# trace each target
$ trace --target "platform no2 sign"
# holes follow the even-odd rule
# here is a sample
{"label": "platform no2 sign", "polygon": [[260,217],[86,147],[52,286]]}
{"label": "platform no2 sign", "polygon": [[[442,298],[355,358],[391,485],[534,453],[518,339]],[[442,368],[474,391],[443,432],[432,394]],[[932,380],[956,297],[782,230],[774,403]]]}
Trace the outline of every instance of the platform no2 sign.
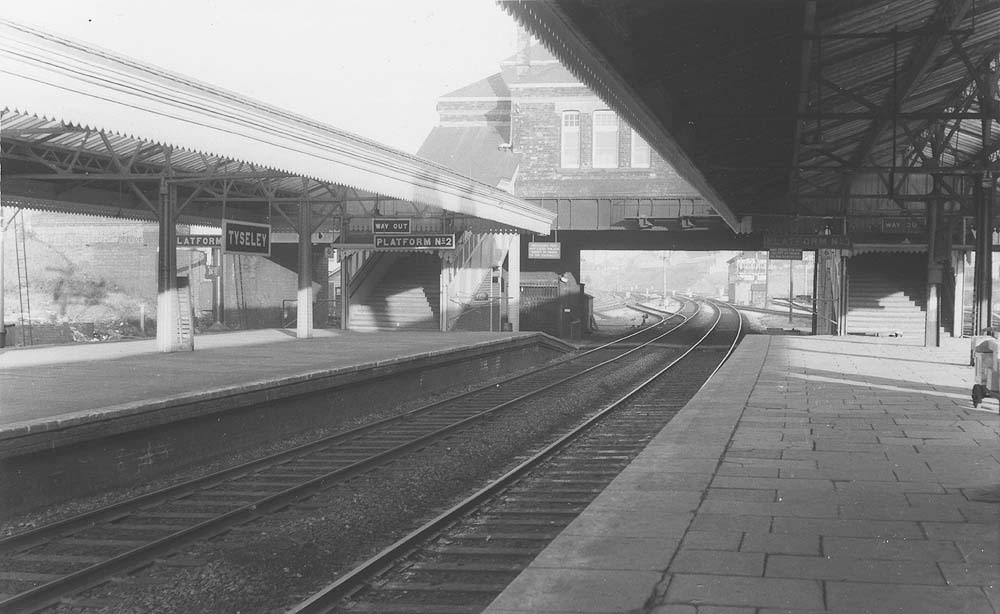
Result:
{"label": "platform no2 sign", "polygon": [[223,249],[224,253],[270,256],[270,226],[266,224],[260,224],[241,221],[223,220]]}

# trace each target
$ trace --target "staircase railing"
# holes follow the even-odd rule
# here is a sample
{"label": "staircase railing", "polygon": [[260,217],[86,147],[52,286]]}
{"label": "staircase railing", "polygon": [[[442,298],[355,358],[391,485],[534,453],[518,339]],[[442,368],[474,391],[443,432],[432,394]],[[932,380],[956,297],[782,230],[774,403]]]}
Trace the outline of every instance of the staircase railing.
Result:
{"label": "staircase railing", "polygon": [[367,297],[396,259],[396,254],[363,250],[354,254],[350,257],[344,259],[342,266],[348,266],[349,287],[342,292],[352,303],[363,300]]}

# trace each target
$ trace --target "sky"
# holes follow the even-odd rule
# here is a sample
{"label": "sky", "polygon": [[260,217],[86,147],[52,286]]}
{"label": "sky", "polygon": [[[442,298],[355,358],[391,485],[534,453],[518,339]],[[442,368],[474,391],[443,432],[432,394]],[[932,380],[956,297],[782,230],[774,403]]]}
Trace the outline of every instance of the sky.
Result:
{"label": "sky", "polygon": [[499,71],[500,62],[514,51],[514,21],[491,0],[174,0],[152,3],[135,0],[41,0],[5,3],[2,17],[117,52],[364,136],[413,154],[437,121],[436,98]]}

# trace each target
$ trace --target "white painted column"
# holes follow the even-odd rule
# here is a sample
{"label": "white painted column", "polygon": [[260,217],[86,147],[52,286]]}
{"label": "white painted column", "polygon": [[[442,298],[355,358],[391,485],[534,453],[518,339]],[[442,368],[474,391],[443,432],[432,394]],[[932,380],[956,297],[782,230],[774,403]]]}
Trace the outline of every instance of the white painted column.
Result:
{"label": "white painted column", "polygon": [[311,203],[304,202],[299,204],[299,223],[298,262],[299,260],[297,303],[297,318],[296,337],[302,339],[313,337],[313,305],[311,235]]}
{"label": "white painted column", "polygon": [[156,333],[157,349],[161,352],[172,352],[180,350],[178,312],[175,214],[176,210],[176,186],[161,180],[159,194],[159,212],[158,271],[157,270],[158,289],[156,321],[157,325]]}
{"label": "white painted column", "polygon": [[341,330],[349,330],[350,306],[350,292],[351,276],[349,268],[349,264],[353,262],[356,257],[354,252],[346,250],[339,250],[341,285]]}
{"label": "white painted column", "polygon": [[519,325],[520,303],[521,257],[521,234],[513,234],[511,238],[508,250],[508,320],[512,326],[512,330],[516,332],[520,331]]}
{"label": "white painted column", "polygon": [[964,252],[954,251],[951,256],[953,265],[952,270],[954,276],[953,317],[953,323],[951,336],[957,338],[962,336],[963,332],[964,306],[965,278],[965,257]]}
{"label": "white painted column", "polygon": [[439,330],[442,332],[448,332],[448,312],[449,302],[448,297],[449,287],[448,283],[449,271],[451,264],[447,255],[441,249],[440,256],[439,287]]}

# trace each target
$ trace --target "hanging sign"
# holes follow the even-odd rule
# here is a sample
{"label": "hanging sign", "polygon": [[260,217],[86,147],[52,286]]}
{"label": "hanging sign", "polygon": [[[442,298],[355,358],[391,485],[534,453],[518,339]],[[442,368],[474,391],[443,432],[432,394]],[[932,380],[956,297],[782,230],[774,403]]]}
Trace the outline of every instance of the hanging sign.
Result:
{"label": "hanging sign", "polygon": [[852,245],[851,237],[843,235],[764,235],[764,245],[766,249],[781,248],[790,248],[810,250],[821,249],[850,249]]}
{"label": "hanging sign", "polygon": [[196,234],[194,235],[176,235],[176,245],[179,247],[221,247],[221,235],[206,235]]}
{"label": "hanging sign", "polygon": [[270,256],[270,226],[266,224],[261,224],[239,221],[223,220],[223,249],[224,253]]}
{"label": "hanging sign", "polygon": [[372,221],[373,234],[411,234],[411,220],[400,218],[373,218]]}
{"label": "hanging sign", "polygon": [[901,217],[884,217],[882,220],[882,232],[889,234],[915,234],[926,233],[926,222],[923,218]]}
{"label": "hanging sign", "polygon": [[455,234],[443,234],[441,235],[425,235],[393,236],[375,235],[374,240],[374,249],[455,249]]}
{"label": "hanging sign", "polygon": [[528,242],[528,259],[550,259],[557,260],[561,258],[561,242]]}
{"label": "hanging sign", "polygon": [[774,260],[803,260],[803,250],[792,248],[773,248],[769,250],[769,259]]}

